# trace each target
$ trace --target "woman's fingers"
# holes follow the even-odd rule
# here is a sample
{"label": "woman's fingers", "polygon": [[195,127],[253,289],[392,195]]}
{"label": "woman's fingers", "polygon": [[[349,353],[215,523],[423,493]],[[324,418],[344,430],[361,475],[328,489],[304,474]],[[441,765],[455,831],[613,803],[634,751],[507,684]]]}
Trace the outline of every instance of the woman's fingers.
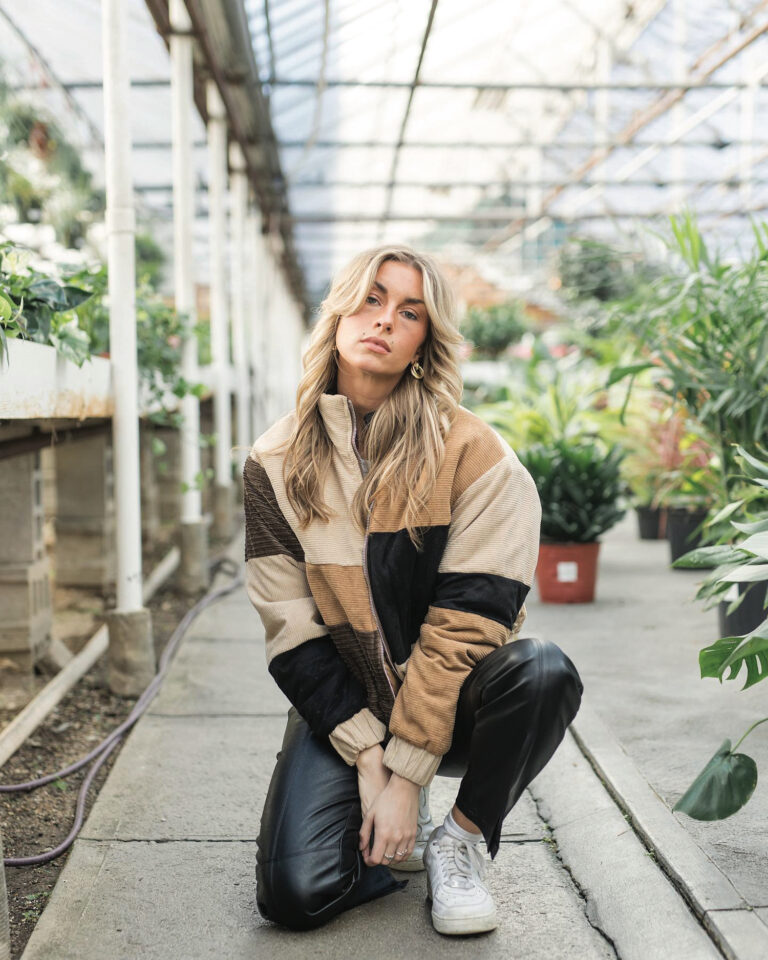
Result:
{"label": "woman's fingers", "polygon": [[370,809],[365,816],[360,831],[360,839],[359,848],[364,852],[364,856],[367,856],[370,840],[373,821],[373,815]]}

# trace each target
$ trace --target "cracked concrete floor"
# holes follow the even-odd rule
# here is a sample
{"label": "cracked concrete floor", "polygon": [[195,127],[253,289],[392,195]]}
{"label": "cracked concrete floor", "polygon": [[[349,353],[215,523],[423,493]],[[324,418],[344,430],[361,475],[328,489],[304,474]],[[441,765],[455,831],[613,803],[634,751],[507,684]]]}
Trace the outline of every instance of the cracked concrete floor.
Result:
{"label": "cracked concrete floor", "polygon": [[[487,868],[487,878],[498,907],[500,926],[492,933],[471,937],[443,937],[432,930],[424,874],[411,874],[405,890],[345,913],[320,930],[299,934],[283,930],[261,920],[255,908],[255,843],[261,808],[284,727],[287,703],[266,671],[261,626],[243,591],[238,591],[198,618],[180,649],[161,692],[131,734],[89,818],[25,952],[25,960],[193,960],[220,958],[377,958],[465,956],[559,960],[671,956],[639,950],[651,905],[658,910],[651,923],[669,947],[669,930],[677,930],[675,958],[718,956],[630,830],[622,836],[610,814],[628,827],[568,735],[546,769],[534,780],[505,822],[500,853]],[[438,823],[452,804],[459,781],[436,778],[430,799]],[[597,854],[583,874],[584,850]]]}

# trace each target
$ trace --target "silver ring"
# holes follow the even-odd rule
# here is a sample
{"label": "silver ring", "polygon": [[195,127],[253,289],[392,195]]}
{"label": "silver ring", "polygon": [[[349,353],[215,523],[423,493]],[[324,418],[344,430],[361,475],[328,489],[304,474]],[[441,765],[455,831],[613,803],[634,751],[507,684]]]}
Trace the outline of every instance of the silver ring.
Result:
{"label": "silver ring", "polygon": [[392,855],[384,854],[384,858],[388,860],[393,860],[395,855]]}
{"label": "silver ring", "polygon": [[402,851],[396,851],[396,855],[399,856],[405,856],[408,852],[407,848],[406,850]]}

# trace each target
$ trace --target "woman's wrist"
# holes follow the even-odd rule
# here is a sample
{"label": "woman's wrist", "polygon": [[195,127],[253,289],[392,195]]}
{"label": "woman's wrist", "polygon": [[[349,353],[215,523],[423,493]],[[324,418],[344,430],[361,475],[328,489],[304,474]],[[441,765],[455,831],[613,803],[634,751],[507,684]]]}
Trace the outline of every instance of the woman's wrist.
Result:
{"label": "woman's wrist", "polygon": [[356,762],[357,769],[364,769],[370,766],[381,766],[384,752],[382,745],[378,743],[359,752]]}
{"label": "woman's wrist", "polygon": [[394,772],[391,773],[389,784],[392,787],[406,792],[410,790],[415,793],[419,792],[421,788],[419,784],[405,778]]}

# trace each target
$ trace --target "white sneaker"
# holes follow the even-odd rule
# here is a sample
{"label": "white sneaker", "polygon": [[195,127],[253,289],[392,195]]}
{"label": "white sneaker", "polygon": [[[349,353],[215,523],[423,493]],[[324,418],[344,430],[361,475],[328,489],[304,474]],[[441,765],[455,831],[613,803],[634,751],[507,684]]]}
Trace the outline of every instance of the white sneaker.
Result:
{"label": "white sneaker", "polygon": [[435,827],[429,807],[429,787],[421,787],[419,794],[418,829],[414,848],[407,859],[391,864],[391,869],[412,872],[421,871],[425,869],[423,858],[427,842]]}
{"label": "white sneaker", "polygon": [[442,934],[468,934],[489,931],[498,926],[495,905],[490,893],[483,882],[485,866],[483,854],[476,843],[453,839],[442,824],[431,834],[424,855],[424,862],[427,870],[428,896],[432,903],[432,918],[435,929]]}

